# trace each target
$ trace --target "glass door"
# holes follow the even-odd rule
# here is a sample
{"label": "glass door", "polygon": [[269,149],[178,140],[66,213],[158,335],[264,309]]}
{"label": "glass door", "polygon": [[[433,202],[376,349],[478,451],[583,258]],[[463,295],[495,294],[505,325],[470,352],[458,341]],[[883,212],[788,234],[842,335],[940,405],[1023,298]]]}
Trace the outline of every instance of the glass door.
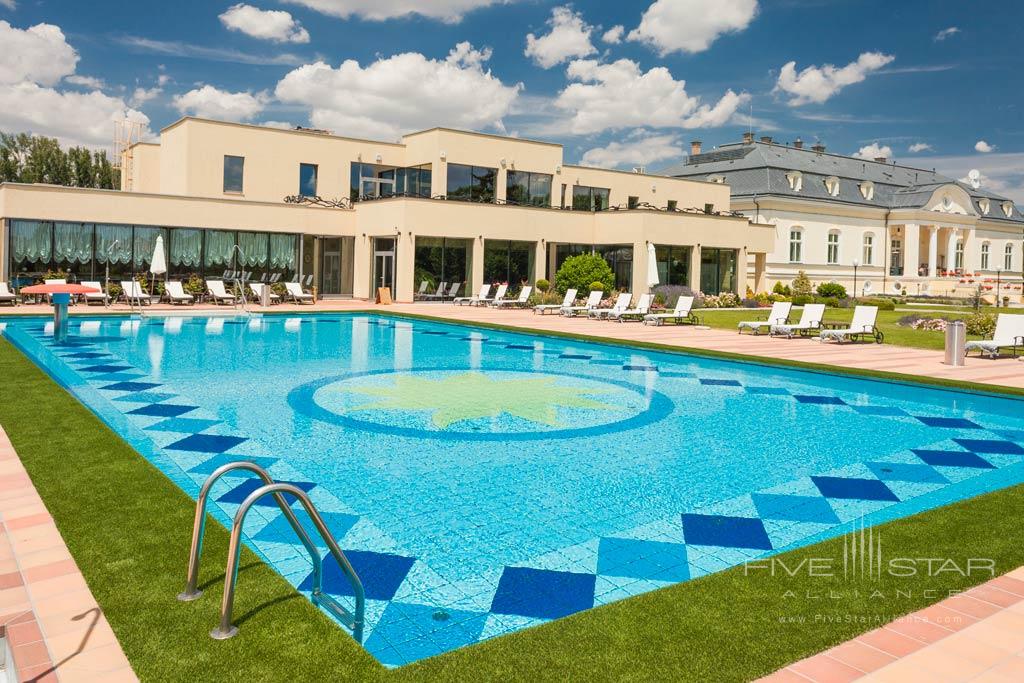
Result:
{"label": "glass door", "polygon": [[341,287],[342,243],[341,238],[320,238],[321,247],[320,292],[324,296],[338,295],[342,294]]}
{"label": "glass door", "polygon": [[392,238],[374,238],[374,261],[373,284],[374,289],[382,287],[390,287],[393,297],[396,291],[395,284],[395,252],[396,240]]}

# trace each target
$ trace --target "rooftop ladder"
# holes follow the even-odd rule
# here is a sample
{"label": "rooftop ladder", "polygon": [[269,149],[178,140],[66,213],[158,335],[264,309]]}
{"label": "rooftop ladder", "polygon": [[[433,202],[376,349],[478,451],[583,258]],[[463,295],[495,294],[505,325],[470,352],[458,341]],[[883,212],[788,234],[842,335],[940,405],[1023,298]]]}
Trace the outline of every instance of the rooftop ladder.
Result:
{"label": "rooftop ladder", "polygon": [[[241,537],[244,520],[250,509],[261,499],[268,495],[272,496],[307,551],[313,563],[312,602],[321,606],[351,630],[357,642],[362,642],[364,625],[365,597],[361,581],[306,493],[292,484],[275,482],[266,470],[252,462],[238,461],[220,466],[204,482],[197,499],[186,587],[177,597],[182,601],[194,601],[203,594],[197,587],[201,552],[205,528],[207,500],[214,483],[225,474],[234,470],[246,470],[255,474],[263,481],[264,485],[252,492],[242,503],[236,513],[232,526],[219,625],[211,631],[211,637],[220,640],[231,638],[239,631],[232,623],[232,609],[241,550]],[[294,496],[302,505],[342,571],[350,582],[355,600],[355,610],[351,612],[322,590],[322,558],[319,551],[285,499],[284,494]]]}

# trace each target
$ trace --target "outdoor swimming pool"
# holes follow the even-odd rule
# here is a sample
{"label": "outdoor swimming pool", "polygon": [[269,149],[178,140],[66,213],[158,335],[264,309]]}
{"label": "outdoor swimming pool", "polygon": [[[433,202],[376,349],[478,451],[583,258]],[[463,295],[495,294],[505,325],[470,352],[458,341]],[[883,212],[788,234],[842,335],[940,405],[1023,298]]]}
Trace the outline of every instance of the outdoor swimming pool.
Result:
{"label": "outdoor swimming pool", "polygon": [[[860,519],[877,523],[1024,480],[1024,403],[1020,400],[424,321],[366,315],[322,314],[255,318],[71,319],[70,345],[54,347],[47,319],[0,318],[3,334],[68,388],[193,498],[207,475],[222,463],[248,458],[266,467],[274,477],[306,488],[364,582],[367,596],[366,648],[385,665],[402,664],[844,532]],[[249,515],[245,541],[290,582],[308,594],[310,563],[280,512],[269,502]],[[214,489],[209,510],[226,525],[257,481],[229,474]],[[326,588],[344,602],[349,586],[328,559]],[[186,546],[167,550],[181,554],[183,576]],[[207,556],[206,571],[224,559]]]}

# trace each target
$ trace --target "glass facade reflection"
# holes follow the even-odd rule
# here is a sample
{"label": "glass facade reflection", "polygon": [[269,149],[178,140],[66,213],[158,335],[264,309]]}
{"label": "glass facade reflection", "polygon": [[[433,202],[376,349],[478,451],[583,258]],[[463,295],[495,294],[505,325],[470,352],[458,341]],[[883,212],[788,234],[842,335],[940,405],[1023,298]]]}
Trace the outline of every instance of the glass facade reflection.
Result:
{"label": "glass facade reflection", "polygon": [[514,289],[533,280],[534,264],[535,243],[523,241],[486,240],[484,248],[484,283],[507,283]]}
{"label": "glass facade reflection", "polygon": [[610,190],[606,188],[601,188],[579,185],[573,186],[572,205],[572,210],[599,211],[606,210],[609,206],[609,202]]}
{"label": "glass facade reflection", "polygon": [[736,284],[737,251],[731,249],[701,248],[700,290],[705,294],[717,295],[724,292],[736,292]]}
{"label": "glass facade reflection", "polygon": [[552,176],[548,174],[519,171],[507,171],[506,202],[511,204],[547,207],[551,206],[551,196]]}
{"label": "glass facade reflection", "polygon": [[[440,283],[465,283],[470,279],[472,264],[472,240],[468,239],[416,236],[415,241],[415,258],[414,285],[417,289],[424,280],[428,283],[427,292],[431,294],[435,293]],[[463,284],[463,290],[467,285]]]}
{"label": "glass facade reflection", "polygon": [[662,246],[656,245],[656,258],[660,285],[672,285],[689,286],[689,281],[691,246]]}
{"label": "glass facade reflection", "polygon": [[447,167],[447,198],[451,200],[493,203],[495,198],[495,192],[497,173],[497,168],[480,167],[449,163]]}

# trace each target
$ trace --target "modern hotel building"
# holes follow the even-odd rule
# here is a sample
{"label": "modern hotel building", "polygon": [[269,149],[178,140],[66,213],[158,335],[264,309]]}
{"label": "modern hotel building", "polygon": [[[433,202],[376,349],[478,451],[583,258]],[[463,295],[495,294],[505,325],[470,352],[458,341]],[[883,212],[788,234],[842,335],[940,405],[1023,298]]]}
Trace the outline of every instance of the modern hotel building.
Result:
{"label": "modern hotel building", "polygon": [[567,256],[593,250],[608,259],[620,288],[647,291],[648,243],[655,244],[660,283],[684,285],[710,293],[763,288],[766,256],[775,246],[775,227],[757,224],[730,210],[730,188],[720,183],[584,167],[564,163],[560,144],[437,128],[406,135],[398,142],[359,140],[307,129],[287,130],[186,117],[162,129],[158,143],[137,143],[122,158],[122,191],[112,191],[20,184],[0,184],[0,261],[4,279],[17,281],[54,269],[69,271],[78,279],[101,279],[109,267],[112,279],[147,270],[157,236],[163,235],[170,278],[221,277],[226,271],[243,270],[258,278],[277,273],[283,280],[310,277],[321,296],[371,298],[378,287],[390,287],[397,301],[411,301],[421,281],[464,282],[464,292],[487,282],[523,283],[552,277]]}

